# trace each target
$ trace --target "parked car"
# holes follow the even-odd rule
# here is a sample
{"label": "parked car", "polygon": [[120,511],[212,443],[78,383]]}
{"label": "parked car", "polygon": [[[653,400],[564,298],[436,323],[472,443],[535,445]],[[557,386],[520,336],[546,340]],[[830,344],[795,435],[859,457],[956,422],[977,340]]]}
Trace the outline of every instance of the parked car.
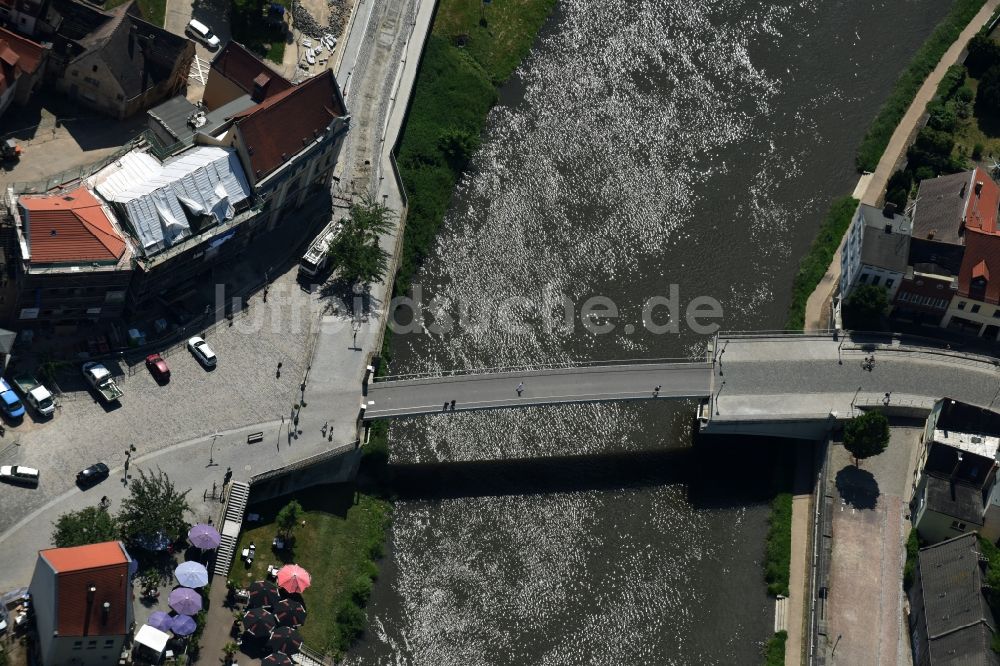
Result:
{"label": "parked car", "polygon": [[82,486],[89,486],[94,485],[105,479],[109,476],[109,468],[103,463],[99,462],[77,473],[76,478],[76,482]]}
{"label": "parked car", "polygon": [[82,371],[89,384],[97,391],[103,401],[108,404],[112,404],[118,402],[123,395],[122,389],[117,385],[108,369],[102,364],[94,362],[88,362],[83,364]]}
{"label": "parked car", "polygon": [[213,34],[209,27],[194,18],[188,23],[186,31],[193,37],[201,41],[209,48],[214,50],[218,48],[220,44],[220,40],[217,36]]}
{"label": "parked car", "polygon": [[16,389],[25,397],[25,401],[38,412],[38,414],[45,417],[52,416],[55,411],[55,405],[53,397],[50,391],[35,377],[29,374],[25,374],[13,378],[13,383]]}
{"label": "parked car", "polygon": [[9,418],[16,419],[21,419],[25,413],[25,407],[18,396],[11,387],[4,379],[0,378],[0,407]]}
{"label": "parked car", "polygon": [[158,352],[147,356],[145,362],[147,367],[152,375],[157,381],[166,382],[170,380],[170,370],[166,362]]}
{"label": "parked car", "polygon": [[37,485],[39,480],[39,470],[29,467],[17,465],[14,466],[6,465],[0,467],[0,479],[13,483],[28,485]]}
{"label": "parked car", "polygon": [[205,340],[201,336],[196,336],[188,339],[187,346],[189,350],[205,367],[215,367],[217,363],[217,359],[216,355]]}

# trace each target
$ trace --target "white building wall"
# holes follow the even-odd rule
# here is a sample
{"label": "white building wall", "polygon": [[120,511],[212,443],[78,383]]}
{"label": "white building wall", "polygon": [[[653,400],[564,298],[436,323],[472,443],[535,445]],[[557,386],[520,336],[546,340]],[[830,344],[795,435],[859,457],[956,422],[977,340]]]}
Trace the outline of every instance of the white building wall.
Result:
{"label": "white building wall", "polygon": [[847,235],[841,255],[841,275],[840,286],[841,294],[845,297],[852,291],[860,269],[861,245],[865,226],[860,206],[855,210],[855,215],[848,230]]}

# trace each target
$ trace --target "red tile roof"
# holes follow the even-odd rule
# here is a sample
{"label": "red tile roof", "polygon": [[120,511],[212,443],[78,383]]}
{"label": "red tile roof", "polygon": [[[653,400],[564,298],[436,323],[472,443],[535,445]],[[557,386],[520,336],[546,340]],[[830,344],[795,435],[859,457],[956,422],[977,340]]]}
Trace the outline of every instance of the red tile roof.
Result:
{"label": "red tile roof", "polygon": [[14,85],[17,78],[22,74],[33,74],[38,68],[44,55],[45,47],[0,27],[0,94]]}
{"label": "red tile roof", "polygon": [[56,263],[115,262],[124,254],[126,247],[125,240],[115,229],[98,200],[84,186],[67,193],[58,195],[19,196],[19,203],[27,212],[27,227],[32,262],[37,264]]}
{"label": "red tile roof", "polygon": [[965,212],[966,229],[978,229],[987,233],[995,233],[997,229],[998,206],[1000,206],[1000,187],[984,170],[977,168],[974,173],[973,193],[968,200]]}
{"label": "red tile roof", "polygon": [[238,130],[247,149],[254,175],[258,180],[266,176],[299,152],[329,126],[333,119],[346,114],[337,83],[332,71],[328,70],[290,89],[268,98],[259,104],[235,115]]}
{"label": "red tile roof", "polygon": [[998,210],[1000,206],[1000,188],[984,170],[977,168],[974,174],[973,195],[969,197],[965,213],[965,249],[958,277],[958,293],[962,296],[969,297],[973,280],[980,279],[985,280],[986,288],[984,300],[991,303],[1000,303],[1000,280],[990,281],[991,272],[997,272],[1000,276],[1000,231],[997,224]]}
{"label": "red tile roof", "polygon": [[264,98],[294,87],[292,83],[269,67],[240,44],[231,40],[218,54],[211,63],[211,68],[241,88],[248,94],[253,95],[256,83],[264,87]]}
{"label": "red tile roof", "polygon": [[[121,543],[116,541],[71,548],[57,548],[40,551],[40,556],[48,562],[56,573],[56,608],[57,616],[55,626],[60,636],[105,636],[125,634],[131,593],[129,582],[128,561]],[[104,603],[109,606],[105,612]]]}

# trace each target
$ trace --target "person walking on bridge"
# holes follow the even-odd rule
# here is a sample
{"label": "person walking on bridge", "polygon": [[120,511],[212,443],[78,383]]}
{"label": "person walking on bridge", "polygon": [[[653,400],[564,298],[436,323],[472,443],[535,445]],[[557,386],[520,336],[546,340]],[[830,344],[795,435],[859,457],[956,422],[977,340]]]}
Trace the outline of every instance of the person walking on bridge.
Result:
{"label": "person walking on bridge", "polygon": [[524,386],[523,382],[520,382],[516,388],[516,391],[519,397],[520,397],[523,391],[524,387]]}

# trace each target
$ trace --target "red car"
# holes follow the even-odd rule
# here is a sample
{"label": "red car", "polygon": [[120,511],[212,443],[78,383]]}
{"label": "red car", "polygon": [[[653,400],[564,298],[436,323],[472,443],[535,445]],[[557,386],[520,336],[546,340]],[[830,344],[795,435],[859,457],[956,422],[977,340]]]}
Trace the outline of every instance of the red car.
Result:
{"label": "red car", "polygon": [[166,362],[159,353],[155,353],[146,357],[145,364],[155,379],[162,382],[169,381],[170,375],[170,370]]}

